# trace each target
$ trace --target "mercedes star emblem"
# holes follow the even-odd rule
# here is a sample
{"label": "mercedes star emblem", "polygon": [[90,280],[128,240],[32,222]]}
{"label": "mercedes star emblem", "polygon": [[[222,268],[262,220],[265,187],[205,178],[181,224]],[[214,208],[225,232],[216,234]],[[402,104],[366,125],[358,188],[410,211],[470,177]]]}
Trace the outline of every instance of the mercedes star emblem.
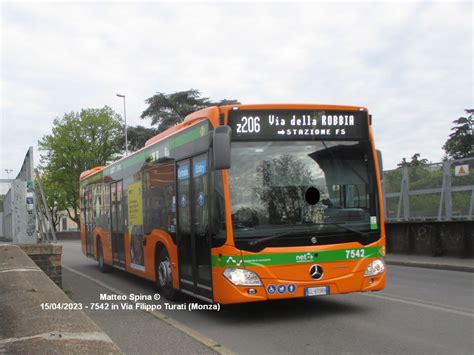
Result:
{"label": "mercedes star emblem", "polygon": [[309,271],[310,275],[313,279],[318,280],[322,278],[323,274],[323,270],[321,266],[317,264],[311,266]]}

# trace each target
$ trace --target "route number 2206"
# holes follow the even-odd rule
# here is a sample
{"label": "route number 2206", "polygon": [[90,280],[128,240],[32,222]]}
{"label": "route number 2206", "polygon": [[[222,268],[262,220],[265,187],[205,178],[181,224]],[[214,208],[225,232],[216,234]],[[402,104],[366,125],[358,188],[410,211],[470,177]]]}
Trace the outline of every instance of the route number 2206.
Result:
{"label": "route number 2206", "polygon": [[364,258],[365,256],[365,250],[363,249],[349,249],[351,250],[346,250],[346,259]]}
{"label": "route number 2206", "polygon": [[237,133],[259,133],[260,131],[260,117],[257,116],[255,117],[250,116],[248,117],[245,116],[241,118],[241,123],[237,123]]}

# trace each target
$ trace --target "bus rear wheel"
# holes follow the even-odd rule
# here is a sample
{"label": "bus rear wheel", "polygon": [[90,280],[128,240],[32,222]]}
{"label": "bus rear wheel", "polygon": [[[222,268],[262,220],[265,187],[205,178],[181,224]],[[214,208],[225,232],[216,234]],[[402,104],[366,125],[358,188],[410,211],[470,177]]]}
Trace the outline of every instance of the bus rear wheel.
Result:
{"label": "bus rear wheel", "polygon": [[156,284],[158,289],[161,293],[167,300],[174,301],[177,295],[177,290],[173,288],[172,281],[172,272],[170,260],[166,248],[161,248],[158,255],[158,261],[156,264]]}
{"label": "bus rear wheel", "polygon": [[97,246],[98,252],[98,260],[99,270],[103,273],[107,273],[111,271],[111,267],[109,265],[105,264],[103,253],[102,241],[99,241]]}

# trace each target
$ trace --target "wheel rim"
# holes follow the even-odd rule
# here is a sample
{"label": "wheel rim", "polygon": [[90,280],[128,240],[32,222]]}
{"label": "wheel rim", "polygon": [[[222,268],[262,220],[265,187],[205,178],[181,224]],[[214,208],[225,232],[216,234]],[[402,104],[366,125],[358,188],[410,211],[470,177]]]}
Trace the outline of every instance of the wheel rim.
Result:
{"label": "wheel rim", "polygon": [[168,257],[160,262],[158,270],[158,280],[161,287],[165,287],[167,285],[171,282],[171,269]]}

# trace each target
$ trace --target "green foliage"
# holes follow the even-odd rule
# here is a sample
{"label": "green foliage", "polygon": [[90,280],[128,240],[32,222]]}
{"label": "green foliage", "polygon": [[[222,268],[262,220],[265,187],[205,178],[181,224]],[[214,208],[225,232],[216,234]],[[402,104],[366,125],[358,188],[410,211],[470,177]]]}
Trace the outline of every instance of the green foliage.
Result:
{"label": "green foliage", "polygon": [[443,147],[446,153],[446,159],[462,159],[474,156],[474,137],[472,129],[473,129],[474,117],[473,119],[474,109],[466,109],[465,112],[469,115],[466,117],[461,117],[454,121],[455,126],[451,130],[452,132]]}
{"label": "green foliage", "polygon": [[422,217],[434,217],[438,215],[441,195],[440,193],[432,193],[434,194],[414,195],[410,196],[409,200],[410,210],[410,215],[415,218]]}
{"label": "green foliage", "polygon": [[240,103],[236,100],[229,100],[225,99],[218,102],[213,102],[208,99],[210,98],[203,98],[198,90],[190,89],[191,90],[176,92],[171,94],[159,93],[149,98],[145,102],[150,106],[142,113],[141,118],[151,118],[151,124],[157,126],[156,133],[159,133],[183,121],[185,117],[193,112],[207,107],[214,106],[236,104]]}
{"label": "green foliage", "polygon": [[[384,172],[384,185],[386,193],[401,193],[402,172],[402,168],[407,168],[410,191],[427,189],[432,188],[441,188],[443,179],[443,173],[441,165],[430,165],[427,159],[420,159],[420,153],[415,153],[408,162],[405,157],[398,165],[398,169]],[[437,209],[439,205],[440,195],[441,194],[418,195],[414,195],[410,196],[410,209],[412,217],[420,217],[433,216],[437,214]],[[395,217],[398,209],[399,197],[395,198],[387,198],[386,203],[387,213],[389,217]]]}
{"label": "green foliage", "polygon": [[[139,125],[135,126],[127,126],[128,150],[132,152],[136,151],[142,148],[145,144],[147,140],[151,138],[157,134],[156,129],[152,128],[149,128]],[[125,143],[125,138],[122,134],[119,140],[119,147],[124,147]]]}
{"label": "green foliage", "polygon": [[0,212],[3,212],[4,210],[3,202],[5,198],[6,195],[4,194],[0,194]]}
{"label": "green foliage", "polygon": [[[53,124],[52,133],[43,137],[39,142],[39,149],[44,152],[41,156],[41,169],[47,177],[45,190],[45,194],[53,199],[58,199],[54,202],[67,210],[70,218],[79,224],[79,179],[81,172],[96,166],[106,165],[106,163],[117,158],[122,149],[118,143],[123,134],[122,123],[119,116],[110,108],[106,106],[100,109],[83,109],[80,113],[73,112],[65,114],[62,118],[55,119]],[[52,189],[60,189],[60,193],[49,191]]]}
{"label": "green foliage", "polygon": [[[401,191],[402,173],[402,168],[407,168],[409,183],[409,191],[425,190],[430,189],[442,189],[444,174],[442,164],[428,164],[427,159],[419,159],[419,154],[415,154],[409,163],[405,159],[399,164],[397,169],[384,172],[384,183],[385,193],[398,193]],[[438,215],[441,197],[441,193],[437,192],[428,194],[412,195],[409,198],[411,217],[434,217]],[[466,191],[452,192],[452,201],[453,215],[467,215],[469,209],[471,197],[471,191]],[[451,186],[465,186],[474,185],[474,174],[470,174],[466,176],[454,176],[455,167],[451,164],[450,174],[451,174]],[[388,197],[386,200],[386,206],[388,217],[396,217],[396,213],[398,209],[399,197]]]}
{"label": "green foliage", "polygon": [[384,176],[385,190],[387,192],[400,192],[402,176],[401,168],[408,168],[408,173],[410,185],[410,190],[414,190],[423,188],[440,187],[442,183],[442,171],[439,171],[435,168],[431,168],[427,159],[420,159],[420,153],[416,153],[412,156],[410,161],[407,161],[405,157],[398,165],[397,163],[398,169],[385,172]]}
{"label": "green foliage", "polygon": [[400,168],[403,167],[422,167],[427,165],[428,164],[428,160],[423,158],[424,159],[419,159],[420,155],[419,153],[415,153],[411,158],[411,161],[409,162],[404,158],[401,160],[403,161],[396,165]]}
{"label": "green foliage", "polygon": [[383,175],[385,192],[387,193],[391,193],[400,192],[402,176],[400,167],[396,169],[387,171],[384,171],[384,177]]}
{"label": "green foliage", "polygon": [[302,161],[296,160],[290,155],[281,155],[283,156],[262,162],[257,168],[257,174],[261,176],[263,181],[262,188],[255,188],[255,193],[268,208],[270,224],[289,223],[295,223],[301,221],[301,217],[306,203],[304,198],[305,186],[311,186],[312,178],[311,172]]}
{"label": "green foliage", "polygon": [[[47,171],[41,175],[41,182],[45,196],[52,220],[52,224],[57,231],[57,226],[59,225],[61,217],[60,212],[67,209],[67,206],[65,205],[66,199],[65,192],[61,185],[56,181],[52,179],[53,174]],[[40,196],[40,191],[37,180],[35,186],[37,196]]]}
{"label": "green foliage", "polygon": [[403,158],[402,162],[398,164],[399,169],[404,167],[408,168],[409,186],[409,190],[415,190],[433,188],[440,188],[442,184],[443,176],[442,167],[438,165],[429,165],[428,159],[420,159],[420,154],[416,153],[411,157],[411,161],[407,162],[405,158]]}

